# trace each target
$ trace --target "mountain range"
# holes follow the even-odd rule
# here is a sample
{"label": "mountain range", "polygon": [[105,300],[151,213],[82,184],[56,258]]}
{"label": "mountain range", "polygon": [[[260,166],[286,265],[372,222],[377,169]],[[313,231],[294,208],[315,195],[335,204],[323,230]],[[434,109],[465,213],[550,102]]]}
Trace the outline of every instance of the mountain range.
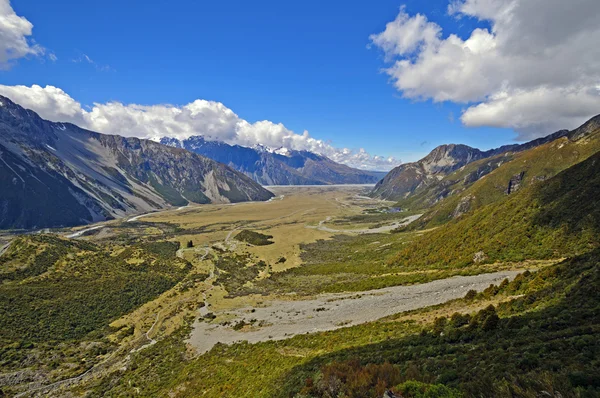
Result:
{"label": "mountain range", "polygon": [[162,144],[185,149],[225,164],[243,173],[263,185],[317,185],[340,184],[374,184],[385,176],[387,172],[367,171],[361,170],[337,163],[322,155],[307,151],[290,150],[286,148],[272,149],[258,145],[252,148],[238,145],[231,145],[220,141],[208,140],[202,136],[193,136],[184,140],[180,140],[175,138],[165,137],[160,140]]}
{"label": "mountain range", "polygon": [[[378,182],[371,196],[389,200],[398,200],[407,197],[424,188],[436,184],[449,174],[477,160],[491,158],[497,155],[512,152],[521,152],[552,141],[568,134],[568,130],[561,130],[553,134],[522,144],[507,145],[486,151],[460,144],[449,144],[441,145],[432,150],[427,156],[416,162],[402,164],[389,172],[382,180]],[[498,166],[491,166],[485,170],[480,170],[479,175],[470,177],[477,179]]]}
{"label": "mountain range", "polygon": [[400,207],[425,213],[417,223],[412,224],[411,228],[426,227],[434,227],[473,211],[478,208],[501,200],[530,185],[547,180],[600,151],[600,115],[591,119],[578,128],[571,131],[562,130],[548,136],[524,144],[506,146],[484,152],[464,145],[445,145],[438,147],[425,157],[417,162],[404,164],[391,171],[371,192],[371,196],[396,201]]}
{"label": "mountain range", "polygon": [[7,98],[0,96],[0,229],[13,228],[40,228],[82,224],[193,203],[222,203],[267,200],[274,195],[243,174],[215,161],[179,148],[167,146],[148,140],[101,134],[82,129],[72,124],[50,122],[41,118],[33,111],[24,109]]}

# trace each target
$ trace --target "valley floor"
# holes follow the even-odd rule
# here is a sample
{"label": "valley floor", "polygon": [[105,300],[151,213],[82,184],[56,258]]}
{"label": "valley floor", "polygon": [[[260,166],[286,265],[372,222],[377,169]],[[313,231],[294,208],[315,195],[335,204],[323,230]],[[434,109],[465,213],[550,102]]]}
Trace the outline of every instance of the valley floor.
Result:
{"label": "valley floor", "polygon": [[[394,233],[389,232],[418,219],[419,214],[391,211],[393,203],[366,198],[367,186],[303,186],[299,187],[269,187],[277,196],[268,202],[191,206],[112,221],[59,233],[66,240],[97,245],[113,257],[128,255],[127,264],[132,267],[154,264],[157,260],[147,260],[143,250],[149,250],[165,259],[168,254],[159,242],[171,242],[179,247],[173,257],[188,264],[185,276],[133,310],[122,313],[94,337],[82,338],[90,346],[101,340],[109,349],[90,360],[75,366],[70,358],[22,369],[11,364],[10,372],[0,373],[0,380],[12,380],[8,391],[28,395],[78,394],[87,391],[105,391],[101,395],[137,394],[145,388],[131,383],[129,388],[122,384],[112,393],[102,380],[118,380],[139,366],[138,362],[159,354],[167,344],[175,350],[185,347],[185,360],[212,361],[212,354],[226,346],[236,347],[239,342],[284,344],[277,349],[286,350],[284,340],[315,335],[319,340],[325,330],[347,333],[399,313],[438,305],[464,297],[470,290],[482,291],[491,285],[514,279],[519,272],[544,268],[555,262],[524,261],[517,263],[477,265],[460,269],[431,269],[389,265],[387,260],[422,232]],[[246,230],[270,236],[270,244],[254,245],[236,239],[237,234]],[[207,396],[224,396],[216,389],[206,387]],[[57,271],[50,267],[40,278]],[[42,354],[54,357],[58,354],[51,350]],[[61,252],[69,258],[82,254]],[[77,346],[79,339],[62,344]]]}

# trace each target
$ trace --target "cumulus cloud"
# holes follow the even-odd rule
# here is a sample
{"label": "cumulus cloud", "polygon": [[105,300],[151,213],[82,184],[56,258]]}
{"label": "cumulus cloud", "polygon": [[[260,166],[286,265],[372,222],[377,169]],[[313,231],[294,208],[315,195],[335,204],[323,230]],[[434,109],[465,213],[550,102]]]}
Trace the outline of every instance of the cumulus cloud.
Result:
{"label": "cumulus cloud", "polygon": [[44,53],[44,49],[38,45],[30,42],[28,38],[32,33],[33,25],[26,18],[18,16],[12,8],[10,4],[9,0],[0,0],[0,69],[5,69],[9,67],[12,61],[30,55],[40,55]]}
{"label": "cumulus cloud", "polygon": [[518,132],[520,140],[546,134],[561,128],[573,128],[600,112],[600,48],[597,44],[600,39],[600,2],[592,0],[455,0],[448,4],[448,13],[458,18],[472,18],[488,23],[491,28],[476,28],[464,39],[451,32],[444,35],[442,28],[422,14],[409,15],[403,7],[395,20],[387,24],[385,30],[370,37],[372,43],[383,50],[391,64],[386,70],[396,87],[405,97],[419,100],[448,101],[468,104],[460,120],[467,126],[492,126],[513,128]]}
{"label": "cumulus cloud", "polygon": [[46,119],[58,122],[70,122],[91,130],[109,134],[118,134],[123,136],[156,139],[167,136],[182,139],[195,135],[202,135],[210,139],[246,146],[261,145],[276,149],[281,147],[297,150],[307,150],[324,155],[337,162],[362,169],[387,171],[398,165],[399,161],[392,157],[388,158],[370,155],[363,149],[356,151],[346,148],[337,148],[324,141],[311,137],[307,131],[298,134],[288,129],[282,124],[265,120],[252,123],[241,118],[222,103],[200,99],[182,106],[164,104],[154,105],[125,104],[118,102],[95,103],[88,110],[61,89],[53,86],[10,86],[0,85],[0,94],[5,96],[24,107],[33,110]]}

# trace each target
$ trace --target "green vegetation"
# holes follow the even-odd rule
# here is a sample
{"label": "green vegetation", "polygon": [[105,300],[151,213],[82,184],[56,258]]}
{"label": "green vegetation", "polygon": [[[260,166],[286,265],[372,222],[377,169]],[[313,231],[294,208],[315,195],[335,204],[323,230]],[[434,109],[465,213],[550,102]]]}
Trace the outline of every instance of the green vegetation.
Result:
{"label": "green vegetation", "polygon": [[270,278],[257,281],[252,292],[295,293],[305,295],[310,295],[324,292],[333,293],[348,291],[361,291],[382,288],[390,286],[424,283],[457,275],[472,275],[496,270],[498,267],[476,264],[464,268],[448,270],[432,270],[427,267],[408,269],[402,265],[391,264],[397,253],[414,238],[413,234],[367,234],[356,236],[339,235],[327,240],[320,240],[313,243],[301,245],[303,266],[272,274]]}
{"label": "green vegetation", "polygon": [[173,257],[178,245],[171,242],[156,242],[123,248],[119,247],[108,248],[81,241],[66,240],[51,236],[40,235],[23,237],[15,240],[7,253],[0,258],[0,274],[3,280],[0,290],[0,368],[2,372],[17,370],[24,366],[43,372],[52,372],[57,376],[76,373],[93,363],[97,355],[106,353],[112,347],[105,337],[114,331],[109,326],[111,321],[153,299],[163,292],[171,288],[189,272],[189,263]]}
{"label": "green vegetation", "polygon": [[392,365],[388,362],[381,364],[369,364],[361,366],[360,361],[356,359],[340,362],[336,362],[323,366],[316,381],[309,377],[306,381],[306,385],[296,397],[301,398],[321,397],[325,398],[334,397],[354,398],[373,397],[382,397],[386,390],[403,397],[412,398],[461,398],[462,394],[441,384],[429,384],[412,380],[407,380],[402,375],[399,368]]}
{"label": "green vegetation", "polygon": [[[561,172],[585,160],[600,150],[600,134],[596,133],[584,140],[572,141],[565,137],[523,152],[502,154],[490,159],[485,159],[474,162],[464,167],[447,176],[441,181],[418,192],[397,205],[413,209],[434,206],[411,228],[422,227],[428,228],[441,225],[453,219],[458,208],[463,207],[466,212],[471,212],[486,205],[506,200],[506,191],[510,180],[513,176],[523,173],[523,179],[521,183],[521,189],[549,179]],[[438,203],[439,197],[446,198]]]}
{"label": "green vegetation", "polygon": [[582,254],[599,245],[600,219],[600,175],[597,171],[597,165],[600,160],[600,152],[547,181],[524,189],[510,196],[506,200],[480,208],[470,216],[450,222],[442,227],[427,233],[401,250],[389,265],[400,265],[408,269],[420,269],[424,267],[435,269],[459,268],[474,265],[474,254],[482,252],[479,263],[487,263],[555,258]]}
{"label": "green vegetation", "polygon": [[147,177],[150,185],[170,204],[174,206],[185,206],[189,204],[189,202],[181,196],[181,194],[174,188],[168,185],[164,185],[160,183],[153,173],[148,173]]}
{"label": "green vegetation", "polygon": [[[567,261],[534,274],[522,275],[513,282],[505,284],[486,293],[491,296],[525,293],[523,297],[501,303],[497,310],[491,305],[473,315],[456,313],[450,319],[440,318],[419,333],[399,339],[334,353],[327,358],[319,358],[292,371],[298,381],[306,375],[304,389],[334,369],[347,366],[348,358],[360,358],[361,367],[352,371],[370,373],[369,364],[380,364],[383,358],[394,366],[385,373],[402,375],[402,380],[413,379],[428,383],[439,383],[458,390],[467,396],[537,396],[542,391],[548,391],[556,396],[585,396],[594,397],[600,395],[600,346],[598,338],[600,333],[600,284],[599,251]],[[336,384],[341,389],[350,383],[340,379]],[[318,369],[312,375],[307,369]]]}
{"label": "green vegetation", "polygon": [[213,261],[216,269],[217,280],[225,289],[228,293],[229,297],[234,297],[240,295],[244,295],[258,292],[249,285],[258,277],[260,271],[264,270],[268,265],[261,260],[256,264],[252,264],[250,257],[246,255],[224,254]]}
{"label": "green vegetation", "polygon": [[[595,251],[534,273],[524,272],[511,283],[505,282],[473,297],[375,322],[328,332],[296,336],[288,340],[253,344],[241,343],[230,346],[218,345],[207,354],[194,358],[188,356],[184,340],[188,328],[133,356],[130,372],[118,372],[103,380],[86,387],[94,390],[93,396],[128,396],[139,387],[139,395],[158,398],[176,390],[176,397],[195,397],[201,390],[204,396],[301,397],[321,397],[319,388],[333,382],[342,393],[358,387],[368,397],[382,397],[371,393],[386,387],[407,396],[439,397],[474,396],[538,396],[544,391],[565,397],[596,397],[600,392],[600,292],[597,288],[600,284],[599,252]],[[422,326],[409,318],[461,304],[479,306],[484,309],[456,314]],[[358,377],[342,376],[339,369],[345,369]],[[494,307],[488,306],[490,300],[501,301]]]}
{"label": "green vegetation", "polygon": [[[269,275],[270,265],[248,254],[247,245],[232,253],[216,243],[202,268],[191,271],[192,265],[176,256],[180,244],[166,241],[184,234],[183,243],[193,246],[189,236],[209,230],[223,230],[222,224],[205,225],[192,231],[166,223],[116,223],[111,227],[115,235],[99,244],[40,235],[17,238],[0,260],[0,373],[38,371],[46,382],[80,374],[116,350],[119,341],[141,333],[128,325],[118,330],[109,328],[110,322],[180,284],[162,297],[160,303],[148,305],[148,314],[156,314],[155,344],[129,354],[126,372],[114,368],[72,387],[75,395],[111,397],[130,396],[160,397],[233,396],[299,398],[381,397],[387,389],[406,397],[459,397],[466,396],[523,397],[553,396],[572,397],[600,397],[600,173],[600,152],[539,184],[529,180],[517,193],[489,197],[462,216],[432,230],[336,237],[301,245],[302,266]],[[547,259],[549,265],[536,271],[528,271],[478,293],[471,289],[463,299],[333,331],[299,335],[286,340],[217,345],[207,354],[195,355],[186,343],[194,319],[177,316],[178,306],[199,307],[201,294],[221,300],[222,287],[237,307],[258,299],[238,297],[251,294],[289,294],[310,295],[325,292],[358,291],[491,271]],[[244,229],[234,239],[256,245],[273,243],[270,236]],[[501,181],[513,171],[504,164],[467,189],[478,189],[491,181]],[[243,331],[262,327],[250,320],[229,321],[231,329]],[[229,315],[212,302],[205,322]],[[208,293],[205,280],[210,277],[218,292]],[[381,214],[362,214],[359,220],[370,222]],[[524,176],[540,176],[533,164]],[[457,171],[467,176],[476,171],[469,166]],[[287,262],[280,254],[270,261]],[[526,155],[515,154],[508,165]],[[321,317],[323,308],[316,308],[313,315]],[[588,156],[581,151],[574,161]],[[27,381],[40,377],[24,374]],[[17,391],[7,387],[4,392],[10,394]]]}
{"label": "green vegetation", "polygon": [[337,218],[330,221],[331,224],[336,225],[350,225],[370,223],[375,223],[385,225],[390,224],[396,221],[399,221],[411,215],[415,214],[415,212],[406,212],[404,211],[390,212],[385,208],[383,209],[368,209],[361,214]]}
{"label": "green vegetation", "polygon": [[261,246],[273,244],[274,242],[270,240],[274,236],[267,235],[252,231],[248,230],[243,230],[233,238],[239,241],[244,242],[257,246]]}

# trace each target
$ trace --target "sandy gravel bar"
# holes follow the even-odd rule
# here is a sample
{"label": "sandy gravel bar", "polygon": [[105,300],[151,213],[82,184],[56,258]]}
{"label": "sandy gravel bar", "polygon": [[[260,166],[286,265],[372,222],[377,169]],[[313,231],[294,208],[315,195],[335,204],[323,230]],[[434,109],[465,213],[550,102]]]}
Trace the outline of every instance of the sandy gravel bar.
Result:
{"label": "sandy gravel bar", "polygon": [[[462,297],[471,289],[480,291],[492,284],[499,284],[504,278],[512,279],[521,271],[503,271],[472,276],[459,276],[417,285],[393,287],[369,291],[337,294],[323,294],[314,299],[291,301],[275,301],[265,302],[263,306],[255,308],[249,307],[226,312],[229,316],[234,317],[229,326],[211,323],[198,319],[195,323],[188,342],[196,348],[199,353],[206,353],[217,343],[230,344],[239,341],[246,341],[253,343],[270,340],[281,340],[300,334],[331,330],[372,321],[401,312],[427,307]],[[255,320],[252,327],[237,332],[230,326],[242,320],[248,322]],[[261,322],[264,326],[258,327]]]}

